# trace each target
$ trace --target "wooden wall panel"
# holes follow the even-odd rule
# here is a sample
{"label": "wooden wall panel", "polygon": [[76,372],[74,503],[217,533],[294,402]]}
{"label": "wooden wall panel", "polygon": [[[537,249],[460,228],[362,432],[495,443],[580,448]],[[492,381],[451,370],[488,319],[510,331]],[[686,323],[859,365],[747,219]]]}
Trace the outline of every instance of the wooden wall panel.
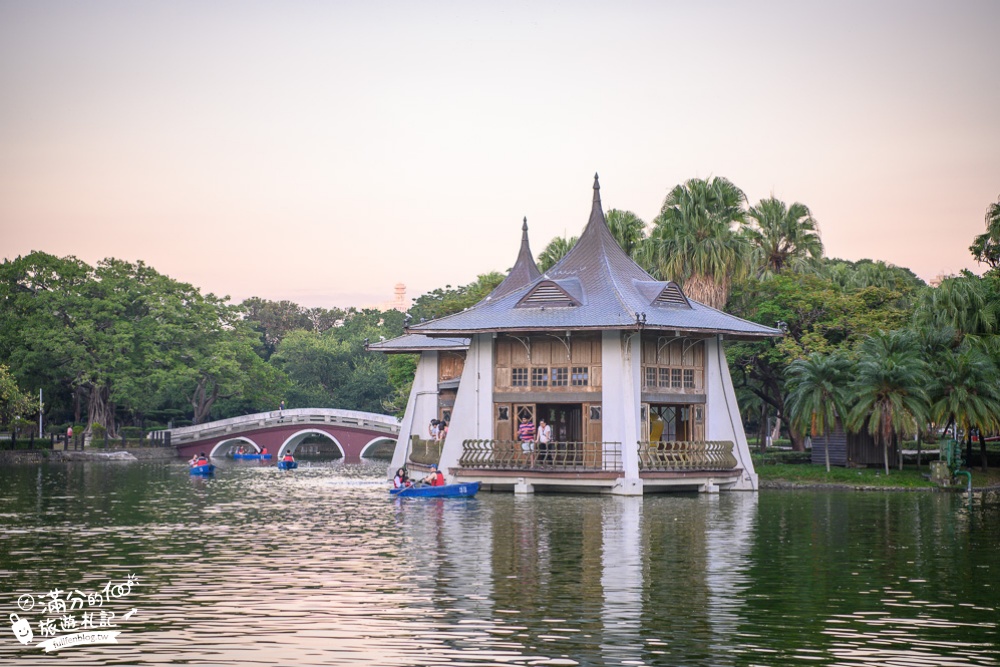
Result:
{"label": "wooden wall panel", "polygon": [[495,351],[496,349],[496,366],[509,366],[511,362],[511,345],[512,341],[501,338],[496,340]]}

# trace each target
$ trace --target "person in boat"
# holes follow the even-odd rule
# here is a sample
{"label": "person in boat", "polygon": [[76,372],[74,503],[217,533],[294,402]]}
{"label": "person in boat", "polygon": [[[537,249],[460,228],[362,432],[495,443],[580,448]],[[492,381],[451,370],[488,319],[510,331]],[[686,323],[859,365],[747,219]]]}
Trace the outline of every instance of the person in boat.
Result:
{"label": "person in boat", "polygon": [[410,481],[406,472],[405,468],[399,468],[393,480],[393,487],[396,489],[406,488],[412,486],[412,482]]}
{"label": "person in boat", "polygon": [[192,459],[191,465],[194,467],[198,467],[208,465],[209,463],[207,456],[202,452]]}
{"label": "person in boat", "polygon": [[283,455],[282,461],[287,463],[294,462],[294,458],[290,450]]}
{"label": "person in boat", "polygon": [[428,485],[433,486],[444,486],[445,482],[443,474],[438,468],[437,465],[432,465],[430,474],[424,478],[423,482]]}
{"label": "person in boat", "polygon": [[266,455],[268,454],[268,450],[266,446],[261,449],[261,455]]}

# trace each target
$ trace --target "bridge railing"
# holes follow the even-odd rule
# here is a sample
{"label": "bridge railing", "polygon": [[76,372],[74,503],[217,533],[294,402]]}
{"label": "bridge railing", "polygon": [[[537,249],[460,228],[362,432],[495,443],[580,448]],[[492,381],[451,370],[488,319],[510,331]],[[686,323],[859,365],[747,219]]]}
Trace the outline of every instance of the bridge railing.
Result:
{"label": "bridge railing", "polygon": [[171,444],[177,445],[219,436],[244,432],[270,426],[289,424],[301,425],[316,424],[336,424],[384,433],[388,436],[397,436],[399,432],[399,421],[394,417],[367,412],[331,409],[304,409],[278,410],[241,416],[198,425],[169,429]]}

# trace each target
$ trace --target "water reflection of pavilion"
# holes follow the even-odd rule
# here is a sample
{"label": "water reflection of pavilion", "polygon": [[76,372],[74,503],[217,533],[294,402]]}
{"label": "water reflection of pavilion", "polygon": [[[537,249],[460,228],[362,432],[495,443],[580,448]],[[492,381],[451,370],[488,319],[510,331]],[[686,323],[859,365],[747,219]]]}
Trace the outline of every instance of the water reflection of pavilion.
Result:
{"label": "water reflection of pavilion", "polygon": [[[542,276],[531,258],[525,224],[518,261],[503,283],[481,302],[462,312],[409,327],[407,336],[370,346],[385,353],[421,353],[421,357],[390,470],[404,465],[439,463],[451,481],[482,481],[485,489],[508,489],[529,493],[537,489],[591,490],[629,496],[661,490],[755,490],[757,483],[723,349],[723,339],[757,339],[781,334],[775,329],[749,322],[689,300],[674,282],[655,280],[622,251],[606,225],[596,178],[591,216],[575,247]],[[525,419],[535,424],[544,419],[552,427],[552,442],[526,451],[517,440],[517,425]],[[447,438],[441,447],[426,442],[426,426],[433,417],[451,422]]]}
{"label": "water reflection of pavilion", "polygon": [[[562,496],[544,500],[517,495],[484,500],[400,505],[401,534],[409,536],[406,569],[422,580],[420,588],[428,598],[413,600],[420,613],[454,629],[446,641],[455,650],[486,653],[502,650],[541,658],[602,656],[602,664],[656,664],[666,656],[682,662],[692,651],[734,643],[746,621],[743,609],[757,504],[757,494],[732,494],[721,497],[688,497],[585,499]],[[458,563],[452,560],[459,554],[469,555]]]}

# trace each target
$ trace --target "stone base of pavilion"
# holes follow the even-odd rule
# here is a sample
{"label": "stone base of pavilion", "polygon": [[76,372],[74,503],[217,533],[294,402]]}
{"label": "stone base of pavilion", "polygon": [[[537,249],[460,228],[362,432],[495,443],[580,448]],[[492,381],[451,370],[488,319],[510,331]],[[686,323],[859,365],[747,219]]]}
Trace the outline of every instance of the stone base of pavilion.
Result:
{"label": "stone base of pavilion", "polygon": [[457,467],[449,470],[450,476],[456,483],[480,481],[482,491],[511,492],[522,494],[538,492],[549,493],[595,493],[617,495],[641,495],[653,493],[674,493],[683,492],[714,493],[733,489],[741,479],[744,470],[710,471],[642,472],[637,479],[628,479],[619,472],[599,471],[511,470],[482,470]]}

